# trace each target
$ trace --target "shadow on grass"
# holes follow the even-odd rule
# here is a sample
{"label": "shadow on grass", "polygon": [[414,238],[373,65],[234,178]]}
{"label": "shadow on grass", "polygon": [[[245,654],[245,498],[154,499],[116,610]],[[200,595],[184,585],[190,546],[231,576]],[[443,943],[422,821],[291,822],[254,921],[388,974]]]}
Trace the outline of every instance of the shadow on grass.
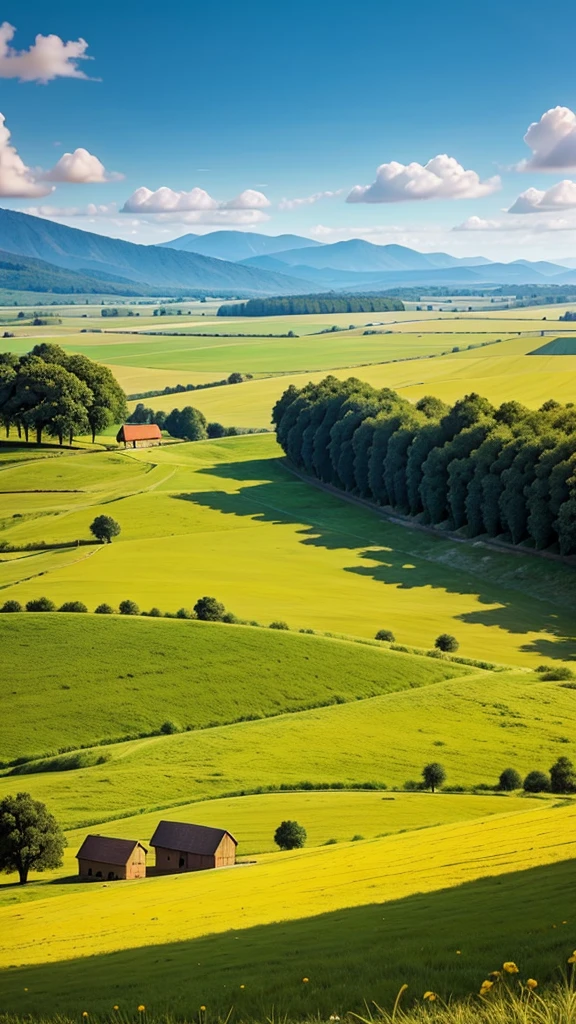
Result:
{"label": "shadow on grass", "polygon": [[[420,999],[428,987],[445,997],[474,994],[487,974],[513,958],[519,965],[522,978],[535,977],[542,983],[558,976],[576,943],[572,896],[576,882],[576,860],[567,861],[474,881],[459,886],[386,903],[341,910],[299,920],[242,929],[240,923],[231,919],[228,932],[192,940],[152,945],[31,967],[9,968],[2,973],[3,1011],[21,1014],[79,1013],[83,1010],[108,1016],[114,1003],[135,1020],[137,1004],[144,1003],[149,1012],[170,1011],[189,1020],[198,1018],[198,1007],[206,1006],[210,1019],[227,1014],[233,1005],[240,1020],[261,1020],[286,1014],[293,1019],[365,1010],[364,999],[390,1007],[401,984],[409,984],[407,1000]],[[158,930],[175,909],[162,903],[150,906],[151,921],[159,920]],[[74,935],[70,932],[70,952],[74,947]]]}
{"label": "shadow on grass", "polygon": [[554,602],[568,606],[574,603],[574,574],[571,568],[503,552],[486,553],[486,549],[461,544],[445,537],[421,533],[408,527],[385,521],[367,509],[354,507],[293,477],[277,460],[256,460],[222,464],[198,470],[198,474],[241,482],[257,481],[233,493],[217,490],[173,494],[173,498],[209,508],[225,515],[252,519],[256,524],[295,524],[301,544],[331,550],[355,551],[361,563],[341,569],[405,591],[426,587],[473,598],[490,607],[456,616],[459,621],[497,627],[513,635],[546,631],[560,640],[555,658],[565,659],[576,642],[571,636],[573,619],[567,612],[560,615],[554,610]]}

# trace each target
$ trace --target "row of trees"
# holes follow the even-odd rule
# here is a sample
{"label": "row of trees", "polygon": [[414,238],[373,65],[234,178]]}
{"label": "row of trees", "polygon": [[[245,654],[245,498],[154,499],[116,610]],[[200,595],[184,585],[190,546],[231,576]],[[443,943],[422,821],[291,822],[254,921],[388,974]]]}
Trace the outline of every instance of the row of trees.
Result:
{"label": "row of trees", "polygon": [[142,403],[138,403],[126,422],[130,423],[147,424],[154,423],[173,437],[188,441],[194,441],[246,434],[266,432],[266,428],[258,428],[226,427],[218,422],[207,422],[205,417],[201,411],[191,406],[186,406],[182,409],[174,409],[169,413],[147,407]]}
{"label": "row of trees", "polygon": [[19,357],[10,353],[0,353],[0,419],[8,438],[13,427],[28,442],[31,431],[39,445],[45,433],[54,438],[62,445],[65,437],[71,445],[74,436],[91,433],[93,439],[111,423],[123,421],[127,412],[125,394],[109,369],[94,362],[84,355],[69,355],[58,345],[47,343],[37,344],[27,355]]}
{"label": "row of trees", "polygon": [[219,306],[217,315],[221,317],[295,315],[364,312],[397,311],[404,311],[404,304],[400,299],[379,295],[337,295],[331,293],[298,296],[276,297],[251,299],[246,302]]}
{"label": "row of trees", "polygon": [[450,407],[435,397],[423,397],[415,406],[390,389],[377,390],[354,377],[342,381],[330,376],[316,384],[310,383],[301,389],[290,386],[275,405],[273,415],[278,441],[294,465],[319,479],[429,524],[443,524],[454,530],[464,530],[468,536],[503,537],[516,545],[529,540],[537,550],[556,545],[564,556],[576,552],[576,408],[573,403],[563,406],[551,399],[535,412],[512,400],[496,408],[477,394],[469,394]]}

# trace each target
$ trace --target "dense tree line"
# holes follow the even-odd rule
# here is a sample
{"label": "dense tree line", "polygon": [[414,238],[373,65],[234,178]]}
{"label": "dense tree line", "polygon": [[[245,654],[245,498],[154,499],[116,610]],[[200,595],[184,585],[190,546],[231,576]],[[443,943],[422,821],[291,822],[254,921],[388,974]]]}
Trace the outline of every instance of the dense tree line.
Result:
{"label": "dense tree line", "polygon": [[218,316],[245,316],[250,317],[263,316],[341,313],[392,311],[404,311],[404,304],[397,298],[380,295],[339,295],[331,294],[323,294],[250,299],[246,302],[224,305],[218,309]]}
{"label": "dense tree line", "polygon": [[10,353],[0,353],[0,419],[8,438],[13,427],[28,443],[31,431],[39,445],[45,433],[62,443],[65,437],[71,445],[74,436],[91,433],[92,439],[110,424],[123,420],[126,414],[126,402],[124,392],[109,369],[94,362],[84,355],[68,355],[58,344],[40,343],[27,354],[19,357]]}
{"label": "dense tree line", "polygon": [[478,394],[469,394],[450,407],[434,397],[423,397],[415,406],[390,389],[377,390],[354,377],[342,381],[330,376],[316,384],[310,383],[301,389],[290,386],[275,405],[273,415],[278,441],[294,465],[326,482],[429,524],[443,524],[453,530],[464,530],[469,537],[484,534],[543,549],[555,545],[563,555],[576,554],[576,407],[549,401],[535,412],[512,400],[496,408]]}

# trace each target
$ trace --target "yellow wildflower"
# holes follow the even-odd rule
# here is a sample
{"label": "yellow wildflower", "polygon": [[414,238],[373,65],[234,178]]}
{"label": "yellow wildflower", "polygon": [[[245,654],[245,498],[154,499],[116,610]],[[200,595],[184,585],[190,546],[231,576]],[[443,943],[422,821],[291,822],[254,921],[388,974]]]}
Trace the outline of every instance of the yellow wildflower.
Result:
{"label": "yellow wildflower", "polygon": [[574,950],[572,956],[568,958],[568,963],[576,963],[576,950]]}
{"label": "yellow wildflower", "polygon": [[89,1017],[88,1016],[88,1012],[87,1011],[83,1011],[82,1013],[82,1017],[85,1018]]}
{"label": "yellow wildflower", "polygon": [[513,961],[503,963],[503,969],[506,973],[511,974],[516,974],[520,972],[517,966]]}
{"label": "yellow wildflower", "polygon": [[302,980],[303,983],[307,983],[309,982],[309,978],[308,977],[304,977]]}
{"label": "yellow wildflower", "polygon": [[116,1003],[113,1007],[114,1010],[117,1011],[119,1010],[119,1007]]}
{"label": "yellow wildflower", "polygon": [[437,997],[436,993],[430,990],[429,990],[424,993],[423,998],[423,999],[431,1002],[436,1001]]}
{"label": "yellow wildflower", "polygon": [[240,989],[244,989],[245,987],[244,983],[243,985],[242,983],[240,986]]}
{"label": "yellow wildflower", "polygon": [[529,978],[526,983],[527,988],[531,990],[535,989],[538,985],[538,981],[532,978]]}
{"label": "yellow wildflower", "polygon": [[461,950],[456,950],[456,955],[461,955]]}
{"label": "yellow wildflower", "polygon": [[140,1004],[138,1007],[138,1012],[142,1013],[143,1011],[144,1013],[146,1008],[144,1004]]}
{"label": "yellow wildflower", "polygon": [[501,971],[495,970],[497,971],[490,972],[489,977],[491,979],[494,981],[499,980],[502,976],[502,975]]}
{"label": "yellow wildflower", "polygon": [[206,1011],[206,1007],[205,1005],[201,1005],[199,1010],[203,1012]]}
{"label": "yellow wildflower", "polygon": [[494,982],[487,979],[482,983],[480,990],[480,995],[484,995],[492,989]]}

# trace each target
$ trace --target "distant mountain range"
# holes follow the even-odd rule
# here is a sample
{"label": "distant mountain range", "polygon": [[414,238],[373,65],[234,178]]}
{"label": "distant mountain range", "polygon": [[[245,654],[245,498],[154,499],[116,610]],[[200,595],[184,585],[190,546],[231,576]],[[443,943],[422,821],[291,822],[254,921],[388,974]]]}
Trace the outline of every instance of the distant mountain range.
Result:
{"label": "distant mountain range", "polygon": [[576,285],[576,270],[567,259],[562,265],[547,261],[518,260],[510,263],[491,262],[482,256],[459,258],[441,252],[425,253],[400,245],[378,245],[359,239],[325,244],[296,235],[269,236],[251,232],[217,231],[200,236],[189,234],[160,245],[141,245],[74,228],[10,210],[0,210],[0,262],[3,253],[43,262],[43,266],[6,267],[4,276],[0,275],[0,287],[27,290],[63,292],[67,290],[61,271],[67,270],[69,291],[136,294],[206,294],[245,297],[267,295],[302,294],[313,291],[380,291],[397,287],[447,286],[477,288],[489,285]]}

